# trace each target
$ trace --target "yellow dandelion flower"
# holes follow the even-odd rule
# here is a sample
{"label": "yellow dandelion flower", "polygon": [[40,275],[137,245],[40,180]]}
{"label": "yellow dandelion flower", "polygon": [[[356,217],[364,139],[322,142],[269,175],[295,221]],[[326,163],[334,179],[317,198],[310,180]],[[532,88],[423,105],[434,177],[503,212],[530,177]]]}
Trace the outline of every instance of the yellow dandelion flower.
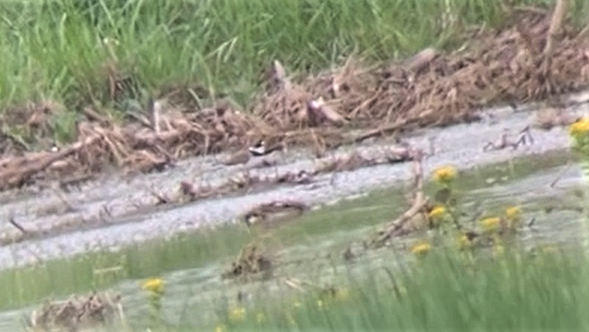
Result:
{"label": "yellow dandelion flower", "polygon": [[505,214],[508,219],[515,220],[519,220],[521,217],[522,212],[519,206],[511,206],[513,207],[509,207],[505,210]]}
{"label": "yellow dandelion flower", "polygon": [[572,124],[569,128],[569,132],[570,136],[574,138],[578,138],[589,134],[589,117],[586,117]]}
{"label": "yellow dandelion flower", "polygon": [[442,218],[446,213],[446,208],[442,206],[438,206],[436,207],[435,207],[430,211],[428,215],[431,219],[436,220],[438,220]]}
{"label": "yellow dandelion flower", "polygon": [[235,307],[229,311],[229,320],[233,322],[243,321],[245,319],[246,313],[246,309],[238,306],[239,307]]}
{"label": "yellow dandelion flower", "polygon": [[501,219],[497,217],[492,217],[484,219],[480,222],[484,232],[488,233],[492,233],[498,231],[501,225]]}
{"label": "yellow dandelion flower", "polygon": [[521,209],[519,207],[515,206],[514,207],[510,207],[506,209],[505,214],[505,221],[507,226],[509,230],[515,230],[522,219],[521,215],[522,215]]}
{"label": "yellow dandelion flower", "polygon": [[431,249],[431,244],[427,242],[423,242],[416,244],[411,250],[412,253],[419,256],[422,256],[428,253]]}
{"label": "yellow dandelion flower", "polygon": [[215,332],[225,332],[226,330],[224,325],[220,324],[218,324],[215,328]]}
{"label": "yellow dandelion flower", "polygon": [[450,182],[455,179],[457,175],[457,169],[451,166],[444,166],[439,168],[438,168],[434,171],[433,176],[433,180],[439,183],[445,183]]}
{"label": "yellow dandelion flower", "polygon": [[163,293],[164,289],[164,283],[162,279],[158,278],[153,278],[146,281],[142,284],[142,289],[153,293],[157,293],[159,294]]}
{"label": "yellow dandelion flower", "polygon": [[469,248],[472,246],[472,242],[466,234],[463,234],[459,236],[458,241],[458,247],[460,250],[464,250]]}

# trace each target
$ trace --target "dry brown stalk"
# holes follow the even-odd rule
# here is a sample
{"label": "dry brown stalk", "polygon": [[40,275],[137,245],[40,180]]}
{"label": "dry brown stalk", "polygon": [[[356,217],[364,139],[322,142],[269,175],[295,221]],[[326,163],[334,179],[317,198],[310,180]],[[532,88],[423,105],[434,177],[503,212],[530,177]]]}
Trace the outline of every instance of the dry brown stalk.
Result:
{"label": "dry brown stalk", "polygon": [[0,190],[4,190],[22,186],[23,184],[27,182],[36,174],[44,170],[56,161],[63,159],[76,152],[83,147],[93,143],[98,138],[94,137],[95,138],[89,138],[84,141],[79,142],[69,147],[57,152],[45,154],[37,157],[32,160],[25,156],[18,159],[9,160],[3,163],[3,168],[0,172]]}
{"label": "dry brown stalk", "polygon": [[555,41],[560,32],[568,14],[570,4],[570,0],[558,0],[553,14],[548,33],[547,40],[545,47],[543,52],[545,57],[551,57],[553,50]]}
{"label": "dry brown stalk", "polygon": [[404,225],[425,208],[428,203],[429,199],[425,194],[423,190],[424,179],[423,170],[423,166],[424,152],[420,150],[413,150],[413,158],[412,167],[414,191],[413,203],[411,207],[395,220],[388,225],[380,234],[378,238],[371,243],[374,246],[378,247],[383,245],[397,232],[402,229]]}

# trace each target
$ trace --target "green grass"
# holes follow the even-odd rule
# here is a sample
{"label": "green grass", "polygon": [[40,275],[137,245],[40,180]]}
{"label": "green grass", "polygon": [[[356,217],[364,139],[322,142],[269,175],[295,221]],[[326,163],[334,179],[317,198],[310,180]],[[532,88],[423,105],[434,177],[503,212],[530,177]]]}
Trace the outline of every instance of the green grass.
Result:
{"label": "green grass", "polygon": [[[539,251],[537,256],[509,250],[502,256],[481,258],[474,263],[456,252],[439,249],[422,258],[413,260],[400,269],[391,261],[385,264],[386,268],[344,272],[346,281],[336,285],[340,295],[331,298],[312,288],[295,296],[273,296],[264,292],[256,293],[250,302],[239,306],[229,305],[221,299],[209,305],[216,305],[217,325],[204,325],[194,315],[203,308],[187,305],[180,321],[164,323],[164,327],[151,326],[153,331],[192,331],[196,330],[223,331],[381,331],[387,330],[420,331],[438,330],[451,331],[579,331],[587,327],[587,318],[583,310],[588,304],[587,262],[585,256],[577,252]],[[145,315],[145,320],[129,322],[124,331],[145,331],[149,321]],[[230,313],[239,308],[245,311],[244,317],[235,317]]]}
{"label": "green grass", "polygon": [[[52,121],[53,133],[60,142],[69,140],[80,106],[96,103],[100,110],[120,117],[126,112],[137,111],[149,95],[176,89],[193,102],[200,104],[227,95],[243,107],[248,107],[259,88],[261,70],[277,58],[292,72],[303,75],[339,64],[350,55],[357,55],[372,62],[387,61],[406,56],[429,46],[452,50],[462,45],[462,34],[468,26],[498,26],[504,17],[499,1],[467,0],[427,1],[379,0],[348,1],[332,0],[189,0],[167,1],[141,0],[70,0],[0,1],[0,107],[6,115],[15,116],[19,107],[30,101],[50,100],[65,105]],[[435,252],[424,260],[389,275],[385,270],[366,270],[361,274],[350,272],[345,286],[351,294],[348,300],[330,304],[327,310],[317,309],[317,294],[312,292],[299,297],[303,307],[292,311],[292,299],[258,299],[248,310],[247,321],[236,323],[233,330],[412,330],[439,330],[500,331],[577,330],[587,325],[578,312],[586,307],[588,298],[585,257],[573,252],[539,259],[508,252],[507,257],[498,261],[486,260],[473,267],[453,254]],[[120,253],[101,252],[67,260],[57,260],[31,267],[0,272],[0,309],[14,308],[51,297],[111,286],[122,280],[141,279],[170,271],[186,269],[231,257],[252,237],[241,228],[224,227],[220,229],[127,248]],[[277,231],[276,238],[286,245],[294,234],[303,234],[301,242],[309,244],[325,239],[337,230],[379,225],[396,213],[391,208],[391,191],[383,191],[359,200],[328,208],[304,217],[301,222]],[[479,172],[460,180],[463,189],[497,174],[514,174],[511,166],[531,172],[539,163],[524,163]],[[123,95],[114,100],[109,95],[107,79],[117,76],[127,85]],[[439,19],[447,3],[458,19],[453,26],[441,31]],[[573,18],[579,21],[587,15],[587,4],[576,0]],[[178,322],[171,330],[196,330],[188,320]],[[112,274],[96,275],[94,270],[119,266],[121,270]],[[515,5],[546,4],[548,0],[515,0]],[[219,304],[219,319],[230,329],[231,322],[224,322],[227,307]],[[369,204],[382,206],[368,213],[352,210]],[[267,319],[261,327],[255,318],[255,312],[263,312]]]}
{"label": "green grass", "polygon": [[[385,271],[374,271],[368,276],[349,275],[349,284],[344,285],[350,294],[348,298],[323,299],[323,308],[318,307],[318,294],[310,292],[299,301],[304,304],[299,308],[293,308],[293,299],[275,300],[246,308],[247,315],[243,322],[229,319],[224,323],[228,331],[250,331],[254,330],[277,331],[289,330],[306,331],[312,330],[323,331],[388,331],[392,330],[415,331],[533,331],[580,330],[586,326],[587,319],[579,313],[588,303],[587,297],[588,283],[583,280],[587,273],[585,257],[574,253],[543,253],[535,257],[522,255],[516,251],[507,253],[497,260],[484,259],[475,264],[471,264],[455,253],[442,251],[430,255],[409,265],[405,270],[389,271],[388,277],[378,278]],[[259,311],[269,318],[260,324],[257,318]]]}
{"label": "green grass", "polygon": [[[194,233],[175,236],[168,240],[158,240],[127,247],[116,253],[106,251],[79,256],[72,259],[53,260],[27,268],[0,271],[0,310],[12,309],[35,303],[46,297],[64,297],[70,294],[84,292],[92,288],[108,288],[122,281],[139,280],[172,272],[216,265],[227,267],[243,246],[252,240],[252,235],[243,227],[223,226],[216,229],[204,230]],[[339,256],[348,242],[366,239],[380,228],[384,222],[395,217],[403,209],[401,194],[402,188],[392,188],[371,193],[365,197],[347,201],[312,212],[295,221],[275,230],[266,245],[270,251],[286,249],[294,246],[311,248],[303,259],[313,259],[309,256],[333,253]],[[557,153],[539,157],[526,157],[461,174],[455,187],[466,197],[471,190],[485,185],[485,179],[508,176],[510,181],[529,176],[540,170],[561,165],[570,156]],[[327,249],[315,249],[320,242],[335,240]],[[120,269],[97,275],[95,271],[115,267]],[[290,255],[283,255],[287,262],[294,258]],[[502,210],[505,203],[498,204]]]}
{"label": "green grass", "polygon": [[[0,59],[0,108],[11,113],[29,101],[51,100],[65,105],[65,111],[76,113],[82,105],[97,104],[99,109],[119,116],[128,111],[138,111],[148,95],[179,89],[186,100],[202,103],[220,96],[228,96],[246,108],[259,87],[261,70],[275,59],[281,60],[291,72],[302,73],[328,68],[355,54],[372,61],[387,61],[408,55],[429,46],[452,49],[461,45],[461,35],[468,26],[499,26],[504,16],[499,1],[461,0],[411,2],[400,0],[365,0],[361,1],[315,0],[183,0],[162,2],[149,0],[103,0],[95,1],[63,0],[0,1]],[[107,80],[110,76],[124,79],[125,92],[114,101],[109,96]],[[446,2],[458,20],[445,30],[441,29],[440,14],[446,10]],[[73,115],[61,119],[67,123],[56,130],[67,140]],[[544,4],[549,0],[516,0],[515,5]],[[583,17],[583,3],[574,8],[575,17]]]}
{"label": "green grass", "polygon": [[[108,288],[122,281],[131,281],[132,304],[136,306],[140,279],[163,275],[171,292],[164,298],[167,327],[155,331],[172,331],[215,330],[216,323],[222,325],[225,331],[344,330],[367,331],[397,330],[420,331],[424,330],[516,331],[579,330],[587,326],[586,315],[579,314],[588,304],[587,261],[578,243],[572,243],[561,251],[551,252],[539,251],[538,257],[525,253],[517,247],[508,247],[505,256],[479,256],[475,263],[452,249],[447,251],[437,245],[425,259],[409,259],[402,253],[387,248],[375,255],[385,262],[375,266],[370,257],[347,266],[333,267],[338,276],[333,281],[338,289],[348,291],[349,297],[343,299],[322,296],[314,287],[304,292],[270,292],[265,283],[249,287],[215,282],[199,289],[198,285],[177,284],[179,276],[167,278],[169,272],[182,270],[200,273],[196,268],[217,264],[227,266],[238,250],[252,238],[243,228],[228,226],[176,237],[166,241],[155,241],[125,248],[119,253],[100,252],[65,260],[55,260],[31,267],[0,272],[0,307],[4,310],[34,303],[45,297],[64,297],[72,293],[82,293],[91,288]],[[318,243],[335,239],[335,234],[344,231],[354,235],[353,241],[363,239],[367,228],[379,226],[396,214],[391,198],[398,193],[398,188],[371,193],[366,197],[345,202],[316,211],[274,232],[274,239],[285,247],[297,245],[306,246],[313,256]],[[561,165],[568,155],[557,153],[540,158],[522,158],[460,175],[455,186],[465,195],[474,188],[478,188],[488,177],[499,178],[507,175],[513,181],[547,168]],[[229,319],[235,306],[234,299],[223,298],[225,286],[244,290],[253,296],[252,301],[241,305],[246,313],[244,320]],[[127,315],[129,325],[123,331],[144,331],[149,321],[146,317],[149,302],[145,296],[139,307],[132,307]],[[313,271],[316,262],[308,261],[305,281],[325,286],[324,270]],[[189,299],[212,295],[200,293],[213,285],[220,288],[212,302],[191,303]],[[201,320],[200,312],[212,308],[216,317]],[[97,275],[94,270],[121,267],[117,272]],[[337,240],[333,252],[341,253]],[[292,259],[283,255],[282,262]],[[375,207],[369,211],[360,208]]]}
{"label": "green grass", "polygon": [[[94,253],[64,260],[53,260],[24,269],[15,269],[0,271],[0,309],[12,308],[35,301],[47,296],[61,296],[95,287],[109,286],[116,282],[126,279],[140,279],[163,273],[212,263],[221,259],[235,256],[241,247],[253,239],[244,226],[225,225],[212,229],[206,228],[193,233],[178,235],[166,240],[155,240],[123,248],[122,252],[112,253],[107,251]],[[403,210],[407,204],[403,198],[404,187],[394,187],[368,193],[366,196],[325,207],[305,215],[295,221],[273,231],[273,240],[283,246],[302,244],[311,245],[330,237],[340,231],[356,231],[372,226],[375,232],[382,226],[383,221],[391,219]],[[556,152],[541,156],[517,158],[509,162],[499,163],[461,174],[456,183],[456,190],[467,200],[472,199],[467,195],[471,190],[485,186],[486,179],[507,177],[508,182],[529,176],[539,171],[563,165],[570,156],[567,152]],[[115,274],[102,277],[94,275],[93,271],[108,268],[121,265],[122,270]],[[428,182],[427,190],[432,193],[435,187]]]}

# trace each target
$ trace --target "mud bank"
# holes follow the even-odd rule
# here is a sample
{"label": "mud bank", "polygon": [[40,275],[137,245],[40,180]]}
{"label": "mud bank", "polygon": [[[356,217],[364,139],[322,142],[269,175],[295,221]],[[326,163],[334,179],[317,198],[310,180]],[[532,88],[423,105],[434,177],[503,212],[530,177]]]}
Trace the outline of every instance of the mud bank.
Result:
{"label": "mud bank", "polygon": [[[255,92],[246,105],[235,105],[232,96],[198,95],[193,84],[185,82],[142,97],[135,96],[138,89],[132,82],[143,80],[123,73],[126,69],[109,66],[117,59],[108,59],[104,85],[111,93],[102,105],[136,104],[131,114],[121,109],[113,114],[84,96],[80,106],[63,105],[53,100],[40,100],[23,105],[14,105],[0,119],[7,130],[0,145],[0,191],[46,180],[75,181],[104,172],[105,168],[115,167],[130,172],[158,171],[180,160],[198,155],[207,155],[250,146],[261,139],[270,141],[277,140],[290,147],[311,147],[319,153],[350,142],[360,142],[370,137],[392,135],[417,129],[478,121],[477,110],[503,103],[517,104],[552,99],[558,95],[581,90],[589,87],[589,43],[584,32],[566,20],[566,12],[539,8],[523,10],[502,6],[504,21],[495,29],[467,29],[456,41],[460,48],[451,52],[428,47],[406,59],[389,59],[382,63],[372,63],[367,59],[350,57],[329,70],[313,73],[292,73],[276,58],[265,64]],[[60,123],[65,117],[72,118],[65,129],[56,129],[52,123]],[[71,136],[69,143],[55,141],[65,133]],[[75,115],[68,111],[69,107],[77,109]]]}
{"label": "mud bank", "polygon": [[[126,245],[152,239],[168,237],[183,232],[193,231],[204,226],[214,227],[227,222],[237,222],[238,218],[258,204],[281,199],[297,200],[315,207],[335,202],[343,198],[361,195],[375,189],[389,187],[410,178],[410,169],[407,163],[387,164],[361,168],[353,171],[319,174],[308,184],[281,184],[253,192],[200,200],[190,203],[155,206],[154,192],[164,196],[176,193],[180,182],[187,181],[196,184],[216,184],[241,174],[246,166],[222,166],[216,161],[224,156],[187,159],[166,172],[130,177],[111,175],[66,191],[51,188],[37,189],[30,188],[19,193],[3,193],[0,218],[7,221],[11,218],[28,231],[46,231],[42,235],[0,247],[0,268],[19,266],[59,257],[66,257],[94,250],[116,249]],[[570,144],[566,127],[556,127],[548,131],[531,128],[534,144],[521,146],[517,149],[482,150],[489,141],[497,141],[507,129],[516,137],[519,131],[533,123],[536,106],[531,105],[515,110],[508,108],[499,108],[481,112],[483,121],[415,132],[407,139],[413,146],[427,148],[430,137],[435,139],[436,154],[425,160],[426,172],[437,166],[452,164],[462,171],[523,156],[541,155],[550,151],[567,149]],[[311,169],[316,161],[311,151],[299,150],[278,157],[278,166],[259,169],[250,169],[250,174],[267,175]],[[343,147],[333,152],[333,156],[341,156],[354,150],[364,155],[376,155],[394,142],[378,141],[355,146]],[[15,236],[20,232],[6,221],[0,228],[4,240]],[[580,103],[566,111],[576,115],[589,114],[589,105]],[[588,99],[586,93],[570,97],[580,102]]]}

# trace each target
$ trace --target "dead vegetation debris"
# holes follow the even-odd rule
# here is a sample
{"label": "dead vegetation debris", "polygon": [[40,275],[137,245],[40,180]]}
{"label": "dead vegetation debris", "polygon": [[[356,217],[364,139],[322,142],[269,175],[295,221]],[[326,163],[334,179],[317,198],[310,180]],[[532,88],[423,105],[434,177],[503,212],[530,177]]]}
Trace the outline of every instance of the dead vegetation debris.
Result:
{"label": "dead vegetation debris", "polygon": [[539,110],[536,114],[536,116],[532,125],[536,128],[545,130],[549,130],[556,127],[560,127],[567,126],[572,124],[578,120],[578,118],[566,112],[564,107],[552,106],[548,106]]}
{"label": "dead vegetation debris", "polygon": [[352,171],[364,167],[376,165],[377,161],[375,159],[362,156],[359,152],[353,152],[349,154],[342,157],[333,159],[326,162],[321,163],[317,170],[319,172],[323,173],[327,173],[347,171]]}
{"label": "dead vegetation debris", "polygon": [[253,278],[260,277],[263,279],[267,278],[271,276],[273,264],[270,258],[264,254],[259,252],[259,248],[254,244],[249,244],[243,248],[235,261],[231,265],[230,269],[222,274],[222,278],[226,278],[244,280],[249,280]]}
{"label": "dead vegetation debris", "polygon": [[58,167],[54,164],[80,151],[94,143],[95,138],[89,137],[69,147],[57,152],[39,152],[27,154],[21,157],[11,158],[6,158],[0,161],[0,190],[10,189],[24,185],[28,183],[40,172],[48,170],[51,166]]}
{"label": "dead vegetation debris", "polygon": [[[212,107],[186,110],[179,106],[156,101],[149,105],[149,118],[119,126],[110,119],[89,108],[84,110],[85,120],[76,120],[78,142],[57,152],[29,152],[21,156],[14,146],[29,146],[18,139],[19,135],[3,130],[3,158],[0,162],[0,190],[17,187],[38,179],[61,179],[74,173],[84,174],[100,172],[105,166],[111,164],[129,171],[151,172],[163,170],[180,158],[242,148],[262,137],[277,139],[287,146],[311,146],[320,157],[329,149],[373,137],[391,135],[421,127],[440,126],[478,120],[477,110],[490,104],[502,102],[520,103],[541,100],[554,95],[579,90],[589,84],[589,42],[585,32],[580,32],[565,20],[567,6],[566,1],[560,1],[554,10],[511,10],[508,25],[503,29],[478,31],[468,39],[468,44],[456,53],[446,54],[432,48],[425,49],[406,61],[369,67],[356,59],[349,59],[342,67],[294,82],[279,61],[275,61],[268,72],[267,87],[255,102],[251,113],[240,112],[228,102],[220,101]],[[15,123],[25,124],[23,132],[49,137],[55,134],[55,129],[48,125],[57,106],[45,103],[23,111],[24,119],[13,119],[5,115],[2,120],[3,128],[15,127]],[[109,83],[109,93],[114,97],[126,78],[120,76]],[[359,135],[350,136],[348,129],[364,129]],[[356,159],[349,161],[348,168],[362,161]]]}
{"label": "dead vegetation debris", "polygon": [[[318,165],[311,169],[305,169],[297,171],[278,172],[267,175],[254,175],[248,170],[243,171],[217,185],[205,184],[195,184],[188,181],[181,181],[175,194],[171,195],[151,189],[149,191],[154,198],[153,206],[172,204],[192,202],[204,199],[257,192],[268,190],[276,186],[285,184],[296,185],[312,184],[318,175],[322,174],[351,171],[359,168],[391,163],[398,163],[412,161],[415,156],[414,148],[408,144],[403,142],[399,145],[382,148],[382,153],[371,156],[366,156],[354,151],[339,157],[330,157],[319,160]],[[274,208],[283,208],[287,207],[286,201],[279,205],[276,201]],[[434,153],[433,142],[429,154],[423,153],[424,157]],[[297,205],[291,202],[290,208]]]}
{"label": "dead vegetation debris", "polygon": [[412,205],[402,214],[398,218],[391,222],[380,232],[376,238],[371,241],[368,245],[378,247],[383,245],[392,237],[402,235],[408,233],[411,228],[415,228],[415,223],[411,223],[412,220],[416,220],[415,217],[422,217],[418,220],[427,220],[427,214],[429,209],[431,209],[430,202],[430,198],[425,195],[424,188],[423,162],[424,156],[424,152],[418,149],[412,150],[413,158],[412,164],[413,184],[413,190]]}
{"label": "dead vegetation debris", "polygon": [[242,193],[265,190],[277,185],[286,184],[297,185],[313,183],[317,175],[328,173],[351,171],[364,167],[379,165],[389,163],[399,163],[413,160],[414,154],[411,145],[402,145],[385,148],[383,154],[369,157],[354,151],[340,157],[332,158],[325,158],[319,161],[318,166],[309,170],[291,171],[263,176],[252,175],[248,170],[241,172],[218,185],[214,186],[207,184],[197,185],[184,180],[180,182],[177,196],[171,198],[162,194],[152,191],[152,195],[156,198],[156,205],[180,202],[191,202],[204,199]]}
{"label": "dead vegetation debris", "polygon": [[515,150],[522,145],[534,144],[534,139],[530,132],[530,126],[527,126],[519,132],[515,141],[510,134],[510,132],[506,130],[502,134],[500,138],[497,142],[490,141],[483,147],[483,151],[502,150],[507,148],[511,148]]}
{"label": "dead vegetation debris", "polygon": [[108,206],[104,205],[98,215],[86,218],[76,211],[67,211],[62,214],[60,210],[53,213],[61,215],[58,222],[47,224],[34,224],[29,220],[24,222],[18,221],[12,216],[8,217],[8,222],[15,229],[10,229],[0,232],[0,247],[6,246],[25,241],[44,238],[81,230],[82,229],[95,227],[98,225],[103,225],[109,221],[105,218],[113,217],[109,215]]}
{"label": "dead vegetation debris", "polygon": [[310,209],[307,205],[299,201],[287,200],[279,200],[266,203],[264,203],[254,207],[243,216],[243,221],[247,226],[251,226],[255,224],[275,224],[281,221],[286,221],[299,216]]}
{"label": "dead vegetation debris", "polygon": [[233,194],[245,193],[267,189],[280,184],[306,184],[311,183],[315,174],[302,170],[304,171],[294,172],[278,173],[274,175],[264,176],[258,176],[252,175],[248,172],[242,172],[230,178],[226,181],[216,186],[206,185],[195,185],[187,181],[181,181],[179,188],[179,195],[178,199],[171,199],[171,201],[178,201],[189,202],[212,197],[218,197]]}
{"label": "dead vegetation debris", "polygon": [[107,292],[93,292],[86,296],[80,296],[74,295],[64,301],[47,302],[41,308],[34,310],[26,321],[28,329],[32,331],[78,331],[89,328],[96,328],[111,323],[117,315],[122,315],[121,298],[119,294],[115,296]]}
{"label": "dead vegetation debris", "polygon": [[[393,238],[400,237],[417,232],[438,228],[439,224],[432,219],[431,212],[437,206],[446,206],[452,209],[457,205],[456,198],[452,196],[452,190],[448,187],[441,187],[431,197],[425,193],[424,182],[423,160],[425,155],[424,151],[420,149],[410,149],[412,164],[412,192],[407,209],[392,221],[387,223],[374,237],[363,243],[363,249],[373,249],[388,245]],[[493,242],[493,233],[484,231],[469,229],[478,220],[483,216],[483,211],[477,207],[473,213],[460,212],[457,214],[450,212],[451,225],[466,238],[468,242],[480,247],[489,247]],[[507,236],[514,235],[517,229],[513,227],[513,223],[504,217],[500,217],[497,234],[501,236]],[[342,253],[345,261],[353,260],[357,256],[357,252],[353,252],[350,246]],[[525,144],[528,133],[526,128],[520,132],[519,139]],[[458,221],[458,216],[470,219],[470,223],[462,223]],[[525,223],[528,228],[532,227],[535,217]],[[502,147],[512,146],[508,144]]]}

